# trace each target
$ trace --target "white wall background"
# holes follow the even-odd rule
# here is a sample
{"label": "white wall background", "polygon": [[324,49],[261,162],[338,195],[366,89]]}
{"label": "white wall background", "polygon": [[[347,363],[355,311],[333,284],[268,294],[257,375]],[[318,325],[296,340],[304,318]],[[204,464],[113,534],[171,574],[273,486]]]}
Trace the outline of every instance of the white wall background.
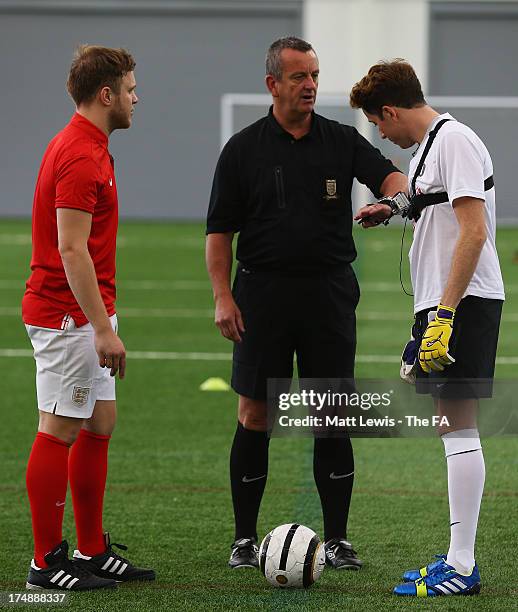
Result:
{"label": "white wall background", "polygon": [[[371,65],[382,59],[404,58],[413,65],[422,83],[425,95],[428,91],[429,45],[429,20],[431,0],[304,0],[303,17],[303,27],[304,37],[311,42],[318,54],[322,68],[320,87],[322,93],[334,93],[348,91],[367,71]],[[464,5],[484,8],[490,12],[495,7],[503,8],[518,4],[516,0],[490,0],[475,2],[471,0],[441,0],[441,4]]]}
{"label": "white wall background", "polygon": [[369,67],[381,59],[391,59],[399,56],[408,60],[415,68],[425,89],[427,84],[428,48],[428,0],[305,0],[303,15],[303,28],[305,37],[312,43],[320,59],[321,69],[320,92],[329,93],[349,91],[354,84],[365,75]]}
{"label": "white wall background", "polygon": [[[516,75],[516,61],[518,57],[518,0],[491,0],[475,2],[467,0],[303,0],[303,36],[312,43],[320,59],[320,78],[319,95],[340,95],[347,106],[348,93],[354,84],[366,74],[370,66],[384,59],[404,58],[411,63],[417,73],[428,101],[440,112],[449,111],[459,120],[469,125],[481,136],[492,155],[498,202],[497,211],[499,222],[518,220],[518,200],[515,187],[516,145],[518,141],[518,79]],[[360,132],[403,170],[407,169],[411,151],[403,151],[389,142],[380,140],[361,112],[357,111],[353,118]],[[360,202],[369,196],[363,189],[358,195]],[[492,96],[490,101],[479,96]]]}

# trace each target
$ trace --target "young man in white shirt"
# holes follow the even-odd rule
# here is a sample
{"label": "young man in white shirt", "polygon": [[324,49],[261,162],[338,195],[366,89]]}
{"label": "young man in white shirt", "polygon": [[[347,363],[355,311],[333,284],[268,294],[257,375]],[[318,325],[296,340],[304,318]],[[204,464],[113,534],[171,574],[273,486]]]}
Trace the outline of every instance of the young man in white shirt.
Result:
{"label": "young man in white shirt", "polygon": [[[404,582],[393,589],[396,595],[427,597],[461,594],[477,594],[480,590],[480,574],[474,558],[474,545],[485,476],[484,460],[476,420],[479,398],[491,396],[501,311],[505,295],[495,243],[495,197],[492,162],[486,147],[474,132],[447,113],[441,115],[426,104],[419,81],[412,67],[402,59],[373,65],[366,76],[353,87],[350,98],[351,106],[362,109],[369,121],[378,127],[380,135],[405,149],[415,144],[419,146],[409,166],[409,216],[414,222],[414,239],[409,255],[414,296],[415,329],[418,349],[416,375],[417,393],[431,393],[440,416],[446,416],[449,424],[439,428],[447,460],[450,515],[450,546],[447,554],[436,556],[438,560],[421,569],[405,572]],[[399,211],[392,200],[390,204],[378,204],[362,208],[356,217],[366,228],[377,225]]]}

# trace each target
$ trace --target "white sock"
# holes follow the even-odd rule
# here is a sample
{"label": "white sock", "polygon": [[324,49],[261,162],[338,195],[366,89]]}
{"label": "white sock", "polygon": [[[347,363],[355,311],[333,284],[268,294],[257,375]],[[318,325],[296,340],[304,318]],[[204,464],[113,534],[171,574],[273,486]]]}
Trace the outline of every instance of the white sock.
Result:
{"label": "white sock", "polygon": [[474,429],[464,429],[442,435],[447,460],[449,504],[450,510],[450,545],[446,562],[457,570],[460,574],[470,575],[475,564],[474,549],[480,505],[484,486],[485,474],[485,465],[478,430]]}

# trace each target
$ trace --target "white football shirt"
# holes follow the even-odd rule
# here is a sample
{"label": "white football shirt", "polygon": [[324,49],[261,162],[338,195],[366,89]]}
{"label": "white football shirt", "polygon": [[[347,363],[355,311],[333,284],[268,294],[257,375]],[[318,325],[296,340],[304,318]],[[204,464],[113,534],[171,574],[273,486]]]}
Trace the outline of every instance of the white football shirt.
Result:
{"label": "white football shirt", "polygon": [[426,207],[414,227],[413,241],[409,254],[412,284],[414,295],[414,313],[439,305],[448,278],[454,250],[459,233],[459,225],[452,205],[453,199],[468,196],[484,200],[487,236],[476,269],[463,297],[470,295],[486,298],[504,300],[505,296],[499,261],[496,249],[495,188],[484,192],[484,180],[493,175],[493,165],[488,151],[481,139],[467,126],[455,120],[448,112],[434,119],[410,164],[409,171],[409,186],[413,177],[431,131],[441,119],[451,119],[441,126],[425,159],[424,167],[416,181],[416,192],[425,194],[443,192],[448,192],[449,201]]}

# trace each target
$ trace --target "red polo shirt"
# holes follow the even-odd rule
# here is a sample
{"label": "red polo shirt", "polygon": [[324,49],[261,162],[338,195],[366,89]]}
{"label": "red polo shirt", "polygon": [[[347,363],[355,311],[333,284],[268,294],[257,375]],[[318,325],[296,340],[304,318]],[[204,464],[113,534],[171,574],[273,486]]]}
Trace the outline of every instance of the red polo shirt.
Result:
{"label": "red polo shirt", "polygon": [[95,269],[101,295],[109,316],[115,313],[115,270],[116,236],[118,221],[118,200],[112,158],[108,151],[108,137],[84,117],[76,113],[66,127],[54,137],[48,146],[41,163],[35,190],[33,209],[31,274],[26,284],[26,290],[22,303],[22,315],[24,323],[42,327],[60,329],[66,316],[70,314],[78,327],[88,323],[68,284],[58,246],[56,208],[65,208],[83,210],[93,215],[88,247]]}

